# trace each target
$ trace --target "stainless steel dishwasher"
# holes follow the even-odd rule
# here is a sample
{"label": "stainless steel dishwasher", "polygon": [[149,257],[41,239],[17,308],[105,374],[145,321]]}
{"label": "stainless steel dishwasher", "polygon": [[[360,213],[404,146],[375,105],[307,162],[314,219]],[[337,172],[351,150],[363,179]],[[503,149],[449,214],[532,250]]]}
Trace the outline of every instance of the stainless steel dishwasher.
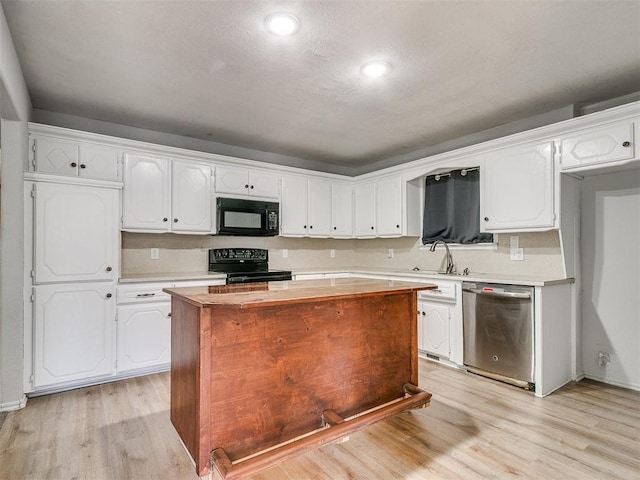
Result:
{"label": "stainless steel dishwasher", "polygon": [[496,284],[468,283],[464,281],[462,290],[463,306],[463,335],[464,339],[463,362],[469,371],[529,389],[534,388],[534,336],[533,313],[533,287]]}

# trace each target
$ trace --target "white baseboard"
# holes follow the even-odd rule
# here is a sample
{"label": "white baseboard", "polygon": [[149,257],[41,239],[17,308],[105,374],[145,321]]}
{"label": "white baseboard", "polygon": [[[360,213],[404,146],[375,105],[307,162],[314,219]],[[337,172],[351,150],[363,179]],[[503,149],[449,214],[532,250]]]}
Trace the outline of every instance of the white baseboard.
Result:
{"label": "white baseboard", "polygon": [[0,412],[11,411],[19,410],[25,407],[27,402],[27,397],[23,394],[21,399],[16,401],[0,403]]}
{"label": "white baseboard", "polygon": [[615,386],[629,389],[637,391],[640,391],[640,385],[631,384],[622,382],[620,382],[605,378],[587,374],[585,374],[584,377],[585,378],[603,383]]}

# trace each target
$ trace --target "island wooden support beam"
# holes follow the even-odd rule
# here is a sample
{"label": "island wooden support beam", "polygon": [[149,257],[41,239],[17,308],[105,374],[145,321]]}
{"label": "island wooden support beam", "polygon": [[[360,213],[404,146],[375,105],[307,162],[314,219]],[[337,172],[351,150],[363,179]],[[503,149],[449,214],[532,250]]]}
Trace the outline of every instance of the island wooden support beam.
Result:
{"label": "island wooden support beam", "polygon": [[256,455],[246,460],[233,463],[222,448],[215,449],[211,452],[210,459],[212,468],[222,480],[239,480],[250,476],[295,456],[306,453],[324,445],[337,442],[343,437],[361,430],[371,425],[401,412],[417,408],[424,408],[429,406],[432,394],[421,389],[411,384],[404,384],[404,390],[408,396],[395,402],[345,421],[334,410],[328,410],[323,413],[323,422],[328,417],[337,423],[316,433]]}

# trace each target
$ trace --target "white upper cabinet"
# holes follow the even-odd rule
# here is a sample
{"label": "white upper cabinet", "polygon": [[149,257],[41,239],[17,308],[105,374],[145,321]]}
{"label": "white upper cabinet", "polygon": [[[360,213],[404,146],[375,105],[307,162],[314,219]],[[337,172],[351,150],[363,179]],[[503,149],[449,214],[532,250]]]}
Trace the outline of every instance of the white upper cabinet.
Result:
{"label": "white upper cabinet", "polygon": [[[281,215],[281,236],[304,236],[326,238],[334,235],[332,225],[333,186],[331,181],[317,178],[293,176],[282,176],[282,196],[280,205]],[[341,232],[349,230],[347,226],[341,225]],[[346,208],[348,205],[341,205],[340,208]],[[344,236],[349,236],[348,234],[340,233]]]}
{"label": "white upper cabinet", "polygon": [[194,162],[182,161],[171,161],[167,159],[138,155],[125,154],[123,200],[123,230],[132,231],[191,233],[196,234],[207,234],[213,231],[212,167]]}
{"label": "white upper cabinet", "polygon": [[93,280],[114,280],[118,279],[119,249],[118,219],[119,215],[119,193],[117,189],[39,182],[33,186],[35,223],[34,238],[34,258],[35,282],[39,283],[84,281]]}
{"label": "white upper cabinet", "polygon": [[560,159],[562,171],[575,171],[591,169],[617,162],[623,162],[635,159],[634,124],[633,120],[620,123],[610,124],[584,130],[562,138],[560,146]]}
{"label": "white upper cabinet", "polygon": [[113,281],[112,282],[91,283],[44,285],[34,287],[34,385],[36,389],[81,380],[112,376],[114,368],[114,346],[115,295]]}
{"label": "white upper cabinet", "polygon": [[555,203],[556,177],[554,171],[553,142],[527,144],[487,153],[484,158],[480,176],[480,229],[485,232],[540,231],[557,228],[557,220]]}
{"label": "white upper cabinet", "polygon": [[210,233],[212,229],[213,198],[211,181],[212,177],[211,166],[181,161],[174,161],[172,165],[172,175],[171,230],[177,232],[195,232]]}
{"label": "white upper cabinet", "polygon": [[308,181],[306,177],[282,176],[282,187],[280,207],[280,221],[281,235],[286,236],[307,236],[308,202]]}
{"label": "white upper cabinet", "polygon": [[65,140],[47,136],[32,135],[33,162],[35,170],[39,173],[43,173],[70,176],[109,181],[120,181],[120,167],[119,163],[120,151],[114,148],[91,143],[81,143],[70,140]]}
{"label": "white upper cabinet", "polygon": [[402,177],[392,177],[377,182],[376,189],[376,231],[378,236],[399,236],[403,233],[401,229],[403,221]]}
{"label": "white upper cabinet", "polygon": [[355,187],[355,236],[359,238],[372,238],[376,236],[376,185],[372,181],[371,183],[357,184]]}
{"label": "white upper cabinet", "polygon": [[419,236],[421,229],[421,220],[420,216],[421,202],[420,190],[417,184],[405,182],[400,175],[383,178],[375,182],[355,184],[355,236],[359,238],[411,236]]}
{"label": "white upper cabinet", "polygon": [[331,188],[331,236],[335,238],[348,238],[352,237],[354,228],[353,223],[353,186],[349,183],[332,183]]}
{"label": "white upper cabinet", "polygon": [[331,220],[332,214],[331,210],[332,202],[331,198],[332,192],[330,181],[320,180],[309,180],[308,185],[308,235],[312,237],[329,237],[331,234]]}
{"label": "white upper cabinet", "polygon": [[215,191],[217,195],[226,194],[269,198],[276,199],[279,197],[279,175],[267,172],[252,170],[245,168],[237,167],[217,166],[216,171]]}

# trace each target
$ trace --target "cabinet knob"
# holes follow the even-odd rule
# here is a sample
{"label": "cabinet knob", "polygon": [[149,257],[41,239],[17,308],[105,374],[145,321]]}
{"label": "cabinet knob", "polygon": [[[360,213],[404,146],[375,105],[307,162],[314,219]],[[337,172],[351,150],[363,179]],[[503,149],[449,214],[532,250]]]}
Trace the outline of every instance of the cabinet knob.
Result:
{"label": "cabinet knob", "polygon": [[396,228],[400,228],[400,224],[399,226],[397,223]]}
{"label": "cabinet knob", "polygon": [[163,222],[167,222],[168,220],[167,216],[166,218],[165,216],[163,219]]}
{"label": "cabinet knob", "polygon": [[86,165],[84,164],[80,164],[80,168],[83,169],[87,168],[86,167]]}
{"label": "cabinet knob", "polygon": [[371,226],[371,230],[374,230],[374,226]]}
{"label": "cabinet knob", "polygon": [[311,225],[310,224],[309,229],[312,229],[314,227]]}
{"label": "cabinet knob", "polygon": [[111,266],[107,266],[106,269],[107,272],[111,272],[112,271],[112,267]]}
{"label": "cabinet knob", "polygon": [[247,185],[246,183],[244,187],[246,188],[244,189],[246,189],[250,188],[249,187],[248,183]]}
{"label": "cabinet knob", "polygon": [[171,317],[171,312],[170,312],[166,315],[169,317]]}
{"label": "cabinet knob", "polygon": [[487,222],[489,221],[489,217],[484,217],[484,221]]}
{"label": "cabinet knob", "polygon": [[303,228],[306,229],[307,227],[307,225],[304,225]]}
{"label": "cabinet knob", "polygon": [[337,226],[336,228],[334,225],[333,230],[337,230]]}
{"label": "cabinet knob", "polygon": [[77,167],[77,163],[75,162],[73,162],[69,165],[73,168]]}
{"label": "cabinet knob", "polygon": [[254,189],[254,185],[252,185],[251,184],[250,189]]}
{"label": "cabinet knob", "polygon": [[106,298],[112,298],[112,294],[111,293],[107,293],[106,296]]}
{"label": "cabinet knob", "polygon": [[425,313],[423,310],[421,313],[424,317]]}
{"label": "cabinet knob", "polygon": [[173,221],[174,223],[178,223],[178,218],[174,218]]}
{"label": "cabinet knob", "polygon": [[626,141],[625,140],[622,144],[623,147],[630,147],[631,143],[632,142]]}

